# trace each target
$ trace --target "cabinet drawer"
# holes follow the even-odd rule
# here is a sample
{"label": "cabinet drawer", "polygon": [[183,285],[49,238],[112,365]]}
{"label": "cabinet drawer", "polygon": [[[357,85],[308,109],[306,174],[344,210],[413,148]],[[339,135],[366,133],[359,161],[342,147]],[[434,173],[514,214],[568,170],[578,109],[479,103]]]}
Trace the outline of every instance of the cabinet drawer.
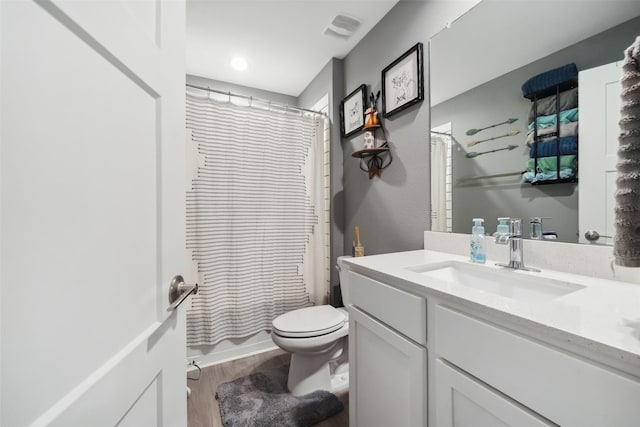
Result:
{"label": "cabinet drawer", "polygon": [[557,424],[564,426],[637,426],[640,421],[640,383],[622,375],[595,365],[575,356],[539,343],[525,337],[439,305],[435,310],[436,333],[435,350],[438,355]]}
{"label": "cabinet drawer", "polygon": [[426,325],[426,300],[422,298],[397,289],[354,272],[349,272],[349,291],[351,304],[359,308],[418,343],[425,344],[427,339]]}
{"label": "cabinet drawer", "polygon": [[441,360],[437,360],[435,369],[436,385],[436,406],[437,426],[450,427],[503,427],[507,426],[528,427],[548,427],[553,425],[532,412],[476,381],[462,372],[448,365]]}

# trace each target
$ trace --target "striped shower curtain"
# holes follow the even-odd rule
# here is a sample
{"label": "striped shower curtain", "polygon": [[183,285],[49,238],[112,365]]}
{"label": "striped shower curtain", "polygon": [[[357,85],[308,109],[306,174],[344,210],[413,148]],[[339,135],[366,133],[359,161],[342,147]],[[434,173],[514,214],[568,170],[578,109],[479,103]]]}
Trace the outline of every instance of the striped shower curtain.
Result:
{"label": "striped shower curtain", "polygon": [[452,232],[452,184],[451,180],[452,176],[451,139],[451,123],[448,123],[431,130],[431,147],[430,151],[431,155],[431,231]]}
{"label": "striped shower curtain", "polygon": [[187,193],[187,248],[191,250],[194,275],[199,281],[200,289],[187,312],[187,340],[189,345],[215,344],[225,339],[242,338],[270,328],[272,319],[285,312],[301,307],[326,303],[329,286],[328,134],[325,135],[326,119],[319,115],[303,115],[298,112],[276,111],[269,105],[236,105],[229,99],[224,102],[214,100],[207,94],[187,91],[187,127],[188,161],[191,176],[190,189]]}

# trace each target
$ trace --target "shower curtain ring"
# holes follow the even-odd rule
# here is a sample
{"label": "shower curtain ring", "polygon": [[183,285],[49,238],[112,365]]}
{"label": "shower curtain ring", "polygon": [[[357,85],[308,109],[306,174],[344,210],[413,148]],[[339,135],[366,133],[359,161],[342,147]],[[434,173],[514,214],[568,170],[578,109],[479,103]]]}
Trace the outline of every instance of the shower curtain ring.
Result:
{"label": "shower curtain ring", "polygon": [[231,93],[232,92],[228,91],[228,101],[231,105]]}
{"label": "shower curtain ring", "polygon": [[249,107],[252,107],[252,96],[250,96],[249,99]]}

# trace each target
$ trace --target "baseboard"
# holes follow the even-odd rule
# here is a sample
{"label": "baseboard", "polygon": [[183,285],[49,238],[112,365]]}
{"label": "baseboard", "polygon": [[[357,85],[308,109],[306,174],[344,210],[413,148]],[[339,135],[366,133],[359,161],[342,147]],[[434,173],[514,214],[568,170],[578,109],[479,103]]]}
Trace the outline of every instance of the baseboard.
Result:
{"label": "baseboard", "polygon": [[[215,348],[219,346],[212,346],[207,348],[208,351],[203,352],[202,348],[192,349],[188,349],[188,354],[187,359],[189,366],[187,372],[198,369],[191,364],[194,362],[201,368],[215,365],[273,350],[278,348],[273,342],[267,333],[265,338],[264,336],[252,337],[246,340],[247,342],[238,342],[235,339],[232,344],[226,343],[227,348],[219,349]],[[254,338],[258,338],[257,342]]]}

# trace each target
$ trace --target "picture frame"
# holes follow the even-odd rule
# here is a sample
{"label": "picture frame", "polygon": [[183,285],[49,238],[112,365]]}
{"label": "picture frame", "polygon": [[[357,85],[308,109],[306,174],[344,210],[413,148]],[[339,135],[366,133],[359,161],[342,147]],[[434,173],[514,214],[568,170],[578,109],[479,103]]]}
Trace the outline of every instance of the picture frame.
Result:
{"label": "picture frame", "polygon": [[424,81],[423,58],[423,44],[419,42],[385,68],[381,74],[382,96],[382,105],[383,117],[388,118],[424,100]]}
{"label": "picture frame", "polygon": [[340,104],[340,121],[342,137],[348,137],[356,133],[364,128],[365,118],[366,92],[366,85],[362,84],[343,99]]}

